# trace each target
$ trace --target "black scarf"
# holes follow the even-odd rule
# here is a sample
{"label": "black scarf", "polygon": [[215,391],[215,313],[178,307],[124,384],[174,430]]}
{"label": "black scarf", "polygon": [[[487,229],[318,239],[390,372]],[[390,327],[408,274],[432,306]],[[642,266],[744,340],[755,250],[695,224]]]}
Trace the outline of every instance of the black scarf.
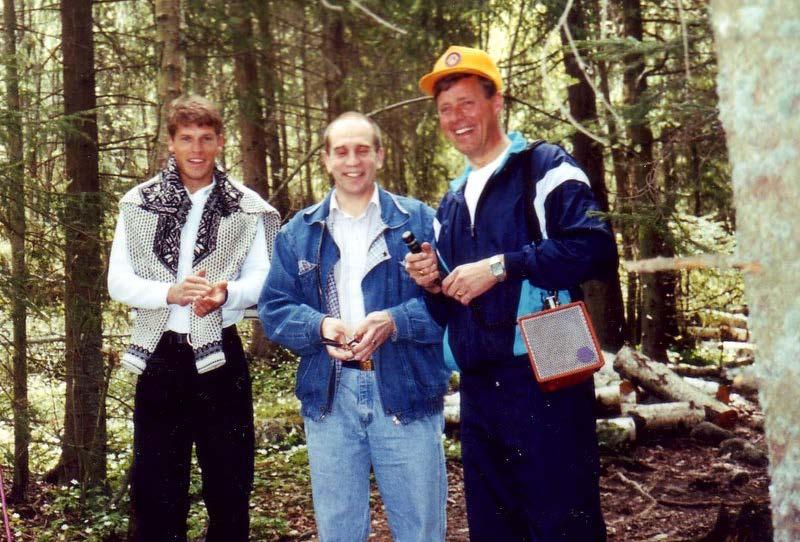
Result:
{"label": "black scarf", "polygon": [[[153,252],[164,265],[176,276],[179,256],[181,231],[192,205],[189,195],[182,183],[174,156],[170,156],[166,167],[161,173],[161,182],[153,184],[141,190],[142,209],[159,215],[153,246]],[[221,219],[240,209],[239,202],[244,194],[231,184],[225,172],[216,163],[213,172],[215,184],[204,207],[193,255],[193,268],[216,249],[218,227]]]}

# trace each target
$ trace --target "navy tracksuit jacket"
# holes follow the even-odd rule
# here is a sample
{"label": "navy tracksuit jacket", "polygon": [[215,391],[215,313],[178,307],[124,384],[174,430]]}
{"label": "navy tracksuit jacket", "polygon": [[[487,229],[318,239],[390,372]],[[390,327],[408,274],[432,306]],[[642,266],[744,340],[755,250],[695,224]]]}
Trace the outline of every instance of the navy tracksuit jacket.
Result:
{"label": "navy tracksuit jacket", "polygon": [[[478,201],[473,225],[463,194],[469,169],[451,184],[438,209],[437,248],[442,268],[452,268],[503,253],[508,277],[465,307],[442,295],[426,297],[432,314],[446,328],[445,351],[461,370],[462,448],[471,541],[591,542],[605,539],[605,529],[599,503],[599,463],[595,430],[593,385],[591,380],[553,393],[542,392],[536,384],[515,324],[518,316],[541,309],[546,291],[558,290],[561,302],[580,297],[579,283],[606,274],[617,265],[616,247],[609,226],[592,212],[600,211],[585,174],[567,152],[557,145],[543,144],[531,149],[520,134],[510,133],[512,143],[506,159],[490,177]],[[534,201],[526,211],[526,198]]]}

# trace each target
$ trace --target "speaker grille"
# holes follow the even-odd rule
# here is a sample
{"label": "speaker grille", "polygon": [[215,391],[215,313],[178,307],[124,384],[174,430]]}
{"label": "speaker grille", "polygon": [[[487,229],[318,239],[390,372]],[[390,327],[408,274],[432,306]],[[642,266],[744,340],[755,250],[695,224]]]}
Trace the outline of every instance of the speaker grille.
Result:
{"label": "speaker grille", "polygon": [[520,318],[519,323],[522,334],[526,342],[532,363],[539,381],[545,381],[586,371],[593,371],[603,364],[586,314],[582,303],[575,303]]}

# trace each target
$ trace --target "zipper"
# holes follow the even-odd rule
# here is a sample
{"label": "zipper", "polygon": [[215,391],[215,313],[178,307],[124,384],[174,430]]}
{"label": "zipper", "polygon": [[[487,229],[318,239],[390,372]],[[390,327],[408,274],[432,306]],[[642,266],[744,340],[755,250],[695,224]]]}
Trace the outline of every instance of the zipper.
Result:
{"label": "zipper", "polygon": [[[316,271],[318,279],[318,292],[321,311],[326,311],[327,309],[322,287],[322,272],[321,251],[323,239],[326,229],[326,225],[324,221],[320,221],[321,232],[320,239],[317,248],[317,264]],[[327,401],[319,419],[322,419],[331,412],[333,399],[335,394],[335,384],[336,364],[335,362],[330,365],[327,387]]]}
{"label": "zipper", "polygon": [[318,244],[317,251],[317,256],[316,260],[317,262],[316,271],[318,278],[318,291],[320,306],[322,310],[326,310],[325,302],[321,285],[322,284],[321,263],[321,247],[323,238],[325,231],[325,222],[320,222],[321,231],[320,240]]}
{"label": "zipper", "polygon": [[491,184],[496,181],[498,174],[504,170],[510,157],[509,156],[501,167],[494,171],[487,181],[482,191],[476,204],[474,221],[471,219],[470,227],[472,240],[475,240],[476,236],[476,223],[479,215],[479,211]]}

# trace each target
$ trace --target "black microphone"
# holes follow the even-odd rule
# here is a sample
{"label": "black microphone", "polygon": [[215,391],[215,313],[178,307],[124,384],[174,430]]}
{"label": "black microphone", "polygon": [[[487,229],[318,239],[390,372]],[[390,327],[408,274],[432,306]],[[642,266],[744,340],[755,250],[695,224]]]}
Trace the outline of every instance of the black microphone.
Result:
{"label": "black microphone", "polygon": [[[422,248],[419,242],[411,231],[406,231],[402,233],[401,238],[404,242],[408,248],[409,252],[416,254],[422,252]],[[438,276],[434,281],[433,285],[441,286],[441,280]]]}

